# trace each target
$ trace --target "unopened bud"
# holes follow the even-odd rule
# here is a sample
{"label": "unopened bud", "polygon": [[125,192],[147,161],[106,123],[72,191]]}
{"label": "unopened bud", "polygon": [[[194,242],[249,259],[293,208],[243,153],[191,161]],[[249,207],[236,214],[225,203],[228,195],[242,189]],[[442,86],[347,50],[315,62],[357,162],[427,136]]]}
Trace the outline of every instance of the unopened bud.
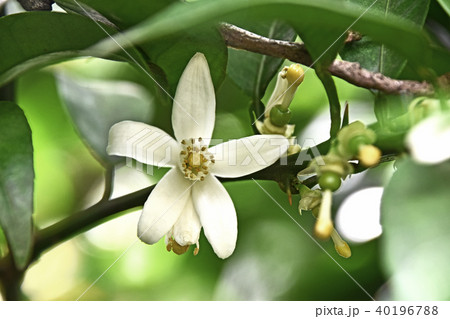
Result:
{"label": "unopened bud", "polygon": [[279,72],[276,83],[275,88],[266,106],[265,117],[269,118],[271,109],[279,104],[281,109],[287,110],[294,97],[296,90],[303,80],[304,73],[303,70],[299,64],[294,64],[288,67],[285,67]]}
{"label": "unopened bud", "polygon": [[348,244],[343,240],[335,229],[334,228],[331,234],[331,237],[335,245],[336,252],[341,256],[345,258],[347,258],[351,257],[351,250]]}
{"label": "unopened bud", "polygon": [[334,229],[333,224],[331,217],[332,193],[330,190],[324,190],[323,193],[321,206],[320,206],[318,218],[315,225],[315,234],[318,238],[323,239],[328,239]]}
{"label": "unopened bud", "polygon": [[371,167],[377,165],[379,162],[382,154],[380,150],[380,149],[375,146],[371,145],[363,145],[359,147],[358,158],[361,164],[365,166],[366,167]]}

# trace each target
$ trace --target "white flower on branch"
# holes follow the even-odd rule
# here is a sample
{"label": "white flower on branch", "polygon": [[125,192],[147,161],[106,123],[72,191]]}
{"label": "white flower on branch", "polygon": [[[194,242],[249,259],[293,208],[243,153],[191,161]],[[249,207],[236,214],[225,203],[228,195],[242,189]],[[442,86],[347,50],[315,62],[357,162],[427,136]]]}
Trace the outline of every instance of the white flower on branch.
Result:
{"label": "white flower on branch", "polygon": [[425,164],[438,164],[450,158],[450,149],[448,146],[450,143],[450,113],[439,112],[425,119],[420,122],[411,129],[406,138],[406,143],[410,150],[412,156],[417,162]]}
{"label": "white flower on branch", "polygon": [[236,178],[256,172],[274,163],[287,151],[289,144],[287,139],[279,135],[255,135],[209,147],[215,120],[215,94],[207,61],[203,54],[197,53],[189,62],[180,79],[173,104],[172,123],[176,140],[157,127],[138,122],[126,121],[115,124],[110,130],[108,150],[109,154],[129,157],[145,164],[172,168],[159,182],[145,203],[138,227],[138,235],[141,240],[149,244],[157,243],[165,234],[167,249],[179,254],[186,252],[191,244],[197,245],[193,253],[198,254],[198,242],[202,226],[207,238],[219,258],[227,258],[234,252],[237,238],[237,217],[233,203],[226,190],[216,177]]}

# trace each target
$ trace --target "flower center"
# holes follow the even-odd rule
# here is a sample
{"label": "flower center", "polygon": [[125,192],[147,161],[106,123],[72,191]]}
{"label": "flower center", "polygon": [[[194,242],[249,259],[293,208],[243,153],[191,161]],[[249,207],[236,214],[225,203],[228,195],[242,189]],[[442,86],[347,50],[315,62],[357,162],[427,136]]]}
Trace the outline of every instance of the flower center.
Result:
{"label": "flower center", "polygon": [[202,138],[200,137],[197,139],[192,138],[190,139],[186,139],[181,141],[182,151],[180,152],[181,168],[184,174],[185,178],[195,181],[203,181],[208,173],[210,168],[215,162],[213,155],[209,152],[207,146],[203,142]]}

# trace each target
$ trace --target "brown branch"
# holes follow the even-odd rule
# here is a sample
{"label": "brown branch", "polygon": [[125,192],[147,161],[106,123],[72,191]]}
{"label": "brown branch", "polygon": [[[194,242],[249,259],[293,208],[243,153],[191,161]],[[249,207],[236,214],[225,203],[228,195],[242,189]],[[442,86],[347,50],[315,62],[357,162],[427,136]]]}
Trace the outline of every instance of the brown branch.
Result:
{"label": "brown branch", "polygon": [[[220,30],[223,37],[227,45],[232,48],[245,50],[257,53],[285,59],[308,66],[313,64],[311,57],[303,44],[279,40],[270,39],[229,24],[222,24]],[[405,80],[396,80],[383,75],[380,73],[374,73],[360,67],[359,63],[336,60],[328,67],[331,74],[357,86],[369,89],[374,89],[391,94],[399,94],[430,95],[434,93],[433,86],[426,82],[420,82]]]}
{"label": "brown branch", "polygon": [[26,11],[51,11],[52,9],[53,0],[18,0],[18,1]]}

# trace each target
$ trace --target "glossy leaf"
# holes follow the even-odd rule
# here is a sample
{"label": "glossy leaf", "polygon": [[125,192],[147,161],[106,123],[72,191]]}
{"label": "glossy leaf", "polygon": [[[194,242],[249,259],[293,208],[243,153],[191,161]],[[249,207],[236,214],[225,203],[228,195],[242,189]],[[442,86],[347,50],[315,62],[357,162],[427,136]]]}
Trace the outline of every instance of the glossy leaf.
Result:
{"label": "glossy leaf", "polygon": [[[386,45],[375,42],[368,36],[364,36],[361,40],[348,43],[342,51],[341,56],[346,60],[359,62],[362,67],[374,72],[379,72],[383,74],[394,78],[398,76],[406,65],[407,60],[404,56],[400,55]],[[369,11],[374,10],[379,10],[383,15],[381,19],[388,15],[393,14],[400,20],[406,21],[419,28],[423,26],[427,14],[430,1],[428,0],[417,1],[413,0],[400,0],[396,1],[380,0],[374,3],[372,0],[357,1],[349,0],[354,2],[359,3],[368,7],[374,4]]]}
{"label": "glossy leaf", "polygon": [[165,76],[168,86],[168,92],[173,97],[180,77],[189,60],[198,52],[202,53],[206,56],[214,86],[216,91],[221,84],[225,76],[227,61],[227,48],[219,32],[215,27],[207,26],[201,28],[196,28],[184,31],[180,34],[154,41],[149,41],[141,44],[141,48],[145,52],[149,59],[151,64],[156,65],[164,71]]}
{"label": "glossy leaf", "polygon": [[[448,248],[450,223],[448,185],[450,184],[450,161],[434,166],[424,166],[416,164],[411,159],[407,159],[398,164],[398,168],[384,192],[382,203],[382,224],[384,232],[382,239],[382,244],[385,270],[390,277],[389,285],[393,298],[397,300],[449,300],[450,296],[450,275],[448,268],[450,261],[450,252]],[[446,147],[440,144],[435,147]]]}
{"label": "glossy leaf", "polygon": [[112,1],[108,0],[84,0],[75,2],[72,0],[56,0],[55,2],[62,7],[84,15],[86,15],[86,10],[93,9],[97,12],[122,29],[126,28],[140,22],[157,13],[169,5],[170,5],[178,0],[160,0],[156,1],[142,0],[135,0],[131,1],[127,0],[116,0]]}
{"label": "glossy leaf", "polygon": [[106,152],[109,130],[113,124],[125,120],[131,120],[149,123],[151,118],[153,103],[153,99],[144,88],[132,82],[114,81],[83,80],[71,77],[67,75],[59,74],[57,78],[58,89],[62,100],[66,106],[76,128],[82,138],[93,152],[95,156],[105,163],[120,159],[109,156]]}
{"label": "glossy leaf", "polygon": [[[79,56],[95,56],[106,57],[103,52],[87,49],[107,36],[104,30],[111,34],[117,32],[105,26],[100,27],[90,19],[78,15],[50,12],[27,12],[7,16],[0,18],[0,74],[0,86],[28,70],[41,67]],[[121,51],[107,57],[112,59],[126,61],[135,61],[146,70],[146,66],[138,52],[132,48],[127,48],[128,53]]]}
{"label": "glossy leaf", "polygon": [[[264,95],[266,89],[270,81],[277,73],[283,61],[283,59],[230,48],[228,51],[229,56],[227,68],[228,74],[231,78],[248,96],[253,98],[254,102],[258,102]],[[262,22],[248,26],[244,25],[240,27],[260,35],[273,39],[289,41],[293,41],[296,36],[295,31],[287,24],[278,20],[267,23]]]}
{"label": "glossy leaf", "polygon": [[450,14],[450,1],[448,0],[437,0],[438,2],[442,7],[449,16]]}
{"label": "glossy leaf", "polygon": [[32,244],[32,224],[34,174],[33,159],[33,149],[31,137],[31,131],[26,118],[23,112],[18,106],[11,102],[2,101],[0,104],[0,224],[6,237],[16,265],[20,268],[25,267],[31,254]]}
{"label": "glossy leaf", "polygon": [[[173,97],[179,79],[187,63],[195,53],[201,52],[207,57],[214,85],[217,90],[225,76],[227,57],[227,50],[220,34],[214,27],[208,26],[203,28],[187,29],[175,36],[166,37],[160,40],[142,43],[140,46],[152,68],[154,81]],[[173,4],[177,0],[149,1],[145,0],[127,1],[86,0],[75,5],[71,0],[59,0],[58,3],[82,15],[88,16],[101,21],[105,19],[115,24],[121,29],[125,29],[138,23],[154,15],[169,5]],[[182,3],[186,8],[190,4]]]}
{"label": "glossy leaf", "polygon": [[[432,67],[439,74],[450,70],[450,62],[449,53],[444,49],[431,46],[428,37],[421,29],[388,13],[386,19],[380,19],[380,15],[372,12],[364,13],[364,9],[354,4],[328,0],[315,1],[299,0],[286,0],[282,2],[270,0],[237,1],[231,0],[219,0],[215,1],[196,1],[187,8],[185,4],[175,4],[151,18],[125,32],[125,38],[129,41],[136,43],[158,39],[209,22],[225,21],[234,23],[239,25],[239,17],[242,17],[242,12],[247,12],[246,21],[253,21],[278,18],[281,17],[299,30],[304,26],[322,28],[327,31],[333,29],[344,30],[350,26],[354,29],[366,34],[375,40],[384,43],[418,66]],[[100,46],[106,50],[115,50],[114,45],[110,40]],[[173,22],[176,16],[176,23]]]}

